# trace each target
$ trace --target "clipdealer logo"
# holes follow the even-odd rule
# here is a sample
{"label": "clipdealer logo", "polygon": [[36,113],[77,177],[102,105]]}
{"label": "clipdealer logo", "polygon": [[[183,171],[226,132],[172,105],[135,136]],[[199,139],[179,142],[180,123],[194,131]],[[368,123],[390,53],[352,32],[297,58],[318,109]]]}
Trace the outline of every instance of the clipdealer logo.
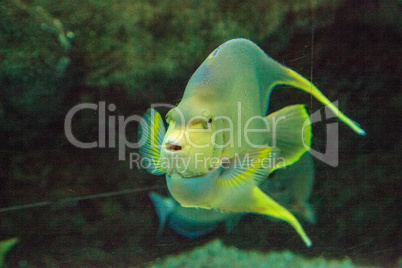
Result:
{"label": "clipdealer logo", "polygon": [[[111,103],[107,105],[105,101],[100,101],[98,104],[94,103],[82,103],[77,105],[70,109],[66,115],[64,122],[64,129],[66,138],[73,146],[83,149],[106,148],[118,148],[118,159],[122,161],[126,160],[127,149],[138,149],[145,144],[147,139],[146,135],[139,137],[137,142],[131,142],[127,139],[126,132],[128,124],[147,124],[140,115],[131,115],[126,117],[122,115],[115,115],[112,113],[116,111],[116,105]],[[85,110],[89,110],[97,112],[98,120],[98,140],[87,142],[80,141],[75,136],[72,127],[72,123],[76,115]],[[326,123],[326,150],[322,153],[304,144],[304,147],[317,159],[335,168],[338,164],[339,149],[338,142],[338,122],[333,123]],[[321,111],[318,110],[310,116],[310,120],[306,120],[301,131],[303,131],[308,125],[317,123],[322,121]],[[273,137],[275,137],[275,126],[271,127],[267,126],[267,129],[262,130],[244,129],[245,136],[249,132],[257,131],[258,132],[268,132],[273,131]],[[172,109],[177,107],[170,104],[158,103],[160,104],[153,104],[150,108],[165,108]],[[325,107],[325,119],[335,118],[336,116],[329,108]],[[130,153],[130,161],[139,161],[139,157],[138,153]],[[238,134],[243,132],[240,130],[234,130]],[[337,107],[338,101],[332,103]],[[142,125],[143,130],[149,126]],[[277,122],[285,118],[278,118]],[[241,107],[239,107],[239,113],[241,113]],[[273,140],[274,146],[277,142]],[[250,141],[250,146],[254,148]],[[230,120],[229,117],[224,120]]]}

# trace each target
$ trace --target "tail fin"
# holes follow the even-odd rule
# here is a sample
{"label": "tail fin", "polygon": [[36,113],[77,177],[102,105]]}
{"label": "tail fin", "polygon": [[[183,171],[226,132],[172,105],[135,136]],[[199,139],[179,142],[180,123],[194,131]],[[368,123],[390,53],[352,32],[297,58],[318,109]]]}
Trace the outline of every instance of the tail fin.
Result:
{"label": "tail fin", "polygon": [[280,66],[280,72],[279,72],[282,76],[276,84],[277,85],[283,84],[292,86],[300,89],[312,95],[319,101],[325,105],[343,122],[355,131],[358,135],[364,135],[366,134],[364,130],[360,128],[359,124],[355,122],[342,113],[336,106],[332,104],[330,100],[322,94],[320,90],[317,88],[309,81],[294,71],[279,64]]}

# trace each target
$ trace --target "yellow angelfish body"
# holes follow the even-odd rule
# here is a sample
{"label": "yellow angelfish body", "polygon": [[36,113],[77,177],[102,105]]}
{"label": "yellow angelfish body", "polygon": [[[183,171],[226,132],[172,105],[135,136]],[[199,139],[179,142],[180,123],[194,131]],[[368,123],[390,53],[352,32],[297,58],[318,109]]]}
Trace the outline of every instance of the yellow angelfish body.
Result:
{"label": "yellow angelfish body", "polygon": [[298,221],[291,213],[259,189],[258,184],[277,168],[293,164],[311,147],[311,129],[309,117],[303,105],[288,106],[266,117],[270,93],[276,85],[285,84],[293,86],[311,94],[328,107],[344,122],[359,134],[365,134],[361,128],[337,109],[318,89],[302,76],[278,63],[269,57],[254,43],[245,39],[233,39],[223,44],[212,52],[192,76],[186,88],[182,99],[178,106],[167,113],[166,120],[169,126],[165,136],[163,122],[158,113],[152,109],[148,111],[141,125],[141,136],[147,134],[146,145],[139,149],[142,158],[149,158],[154,163],[147,170],[154,174],[166,174],[168,188],[174,198],[184,207],[197,207],[237,212],[253,212],[278,218],[286,221],[292,225],[308,247],[312,244]]}

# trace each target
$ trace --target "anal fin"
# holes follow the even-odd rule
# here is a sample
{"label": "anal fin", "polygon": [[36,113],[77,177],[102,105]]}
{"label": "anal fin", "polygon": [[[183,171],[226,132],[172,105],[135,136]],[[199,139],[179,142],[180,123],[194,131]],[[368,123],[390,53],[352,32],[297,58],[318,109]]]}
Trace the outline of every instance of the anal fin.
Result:
{"label": "anal fin", "polygon": [[311,247],[312,243],[299,222],[293,214],[292,214],[285,208],[276,202],[271,198],[261,191],[258,187],[254,187],[252,194],[256,204],[255,212],[277,218],[285,221],[289,223],[296,231],[305,243],[307,247]]}

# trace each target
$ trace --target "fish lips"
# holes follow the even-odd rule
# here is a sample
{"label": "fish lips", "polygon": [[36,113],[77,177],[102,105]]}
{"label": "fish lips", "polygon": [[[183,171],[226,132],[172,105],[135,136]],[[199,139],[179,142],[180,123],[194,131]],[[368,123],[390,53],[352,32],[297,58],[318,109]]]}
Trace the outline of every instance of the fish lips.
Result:
{"label": "fish lips", "polygon": [[199,152],[195,153],[190,146],[182,146],[180,151],[170,150],[163,145],[160,154],[160,161],[162,169],[169,175],[176,173],[185,178],[198,177],[207,175],[209,171],[208,167],[208,163],[206,159],[208,159],[208,154],[204,152]]}

